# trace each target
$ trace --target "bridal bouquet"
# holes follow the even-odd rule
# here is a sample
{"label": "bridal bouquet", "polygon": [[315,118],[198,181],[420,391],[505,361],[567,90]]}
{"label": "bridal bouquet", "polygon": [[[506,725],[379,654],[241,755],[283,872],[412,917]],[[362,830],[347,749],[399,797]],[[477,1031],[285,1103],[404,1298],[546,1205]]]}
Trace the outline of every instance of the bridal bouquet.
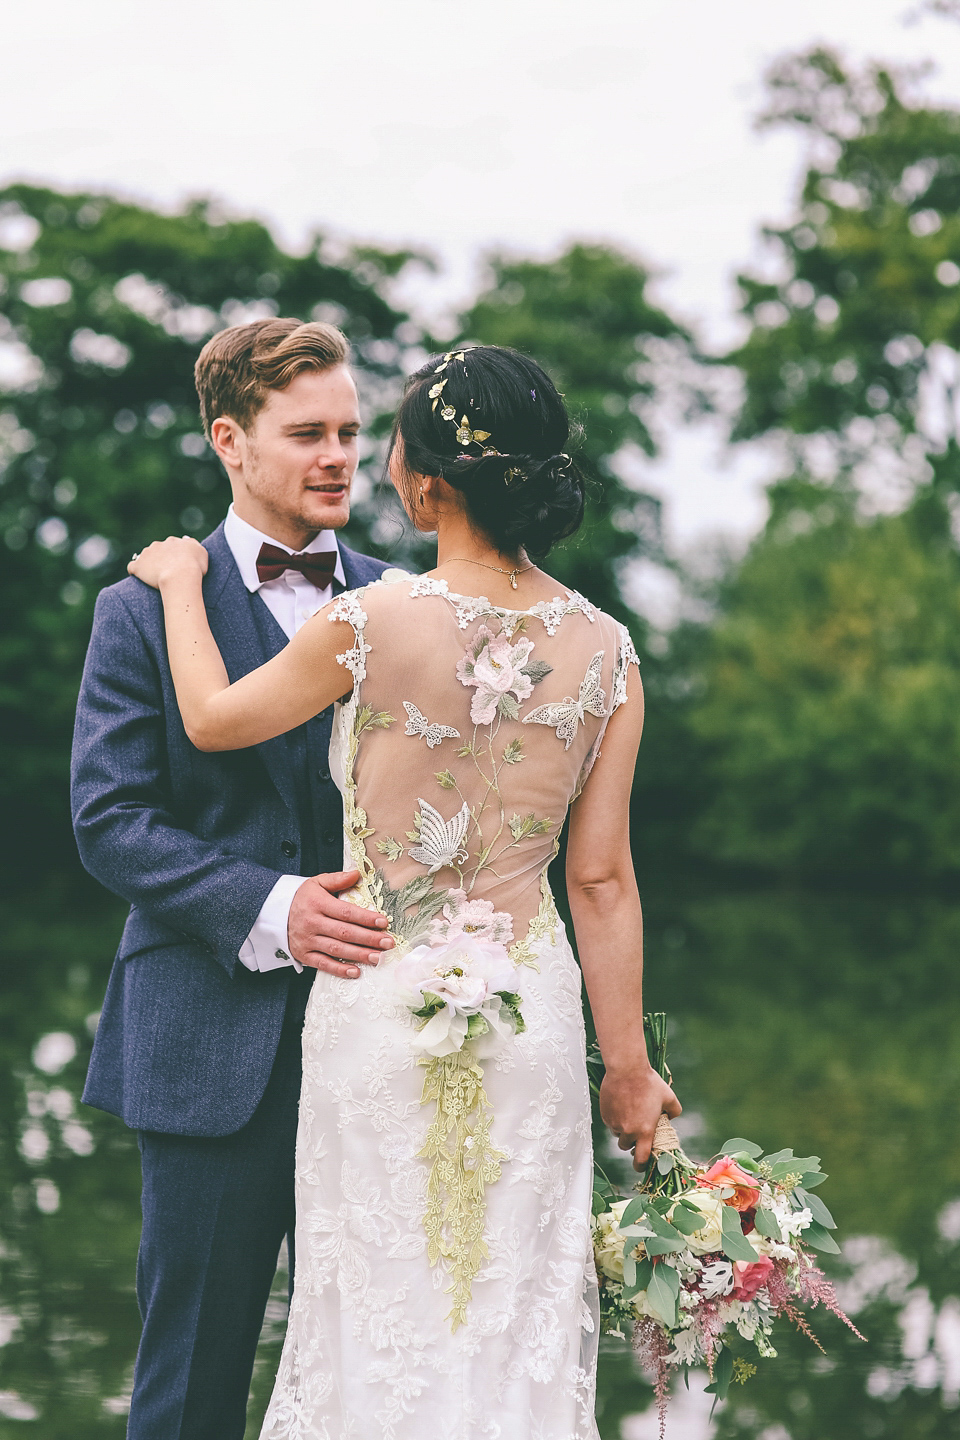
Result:
{"label": "bridal bouquet", "polygon": [[[670,1369],[705,1363],[712,1379],[707,1391],[724,1400],[733,1381],[744,1383],[758,1368],[737,1352],[748,1346],[763,1359],[777,1356],[770,1338],[775,1319],[782,1314],[819,1345],[801,1309],[822,1304],[860,1335],[840,1308],[832,1285],[814,1263],[810,1250],[837,1252],[832,1215],[814,1191],[825,1179],[818,1157],[796,1157],[789,1148],[765,1155],[759,1145],[739,1137],[728,1140],[706,1166],[696,1164],[684,1154],[673,1127],[661,1116],[651,1158],[635,1196],[622,1199],[600,1170],[595,1183],[593,1235],[600,1291],[601,1330],[619,1336],[632,1329],[634,1349],[655,1370],[661,1434],[664,1430]],[[661,1014],[644,1019],[652,1062],[665,1078],[666,1017]]]}

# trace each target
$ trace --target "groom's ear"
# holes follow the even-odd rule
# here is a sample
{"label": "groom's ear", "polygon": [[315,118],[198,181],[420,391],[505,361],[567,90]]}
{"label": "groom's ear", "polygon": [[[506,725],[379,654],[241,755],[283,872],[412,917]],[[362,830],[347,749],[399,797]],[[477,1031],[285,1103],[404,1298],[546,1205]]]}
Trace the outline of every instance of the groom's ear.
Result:
{"label": "groom's ear", "polygon": [[229,416],[220,416],[213,421],[210,428],[210,438],[213,449],[229,473],[242,468],[246,454],[246,435],[239,423]]}

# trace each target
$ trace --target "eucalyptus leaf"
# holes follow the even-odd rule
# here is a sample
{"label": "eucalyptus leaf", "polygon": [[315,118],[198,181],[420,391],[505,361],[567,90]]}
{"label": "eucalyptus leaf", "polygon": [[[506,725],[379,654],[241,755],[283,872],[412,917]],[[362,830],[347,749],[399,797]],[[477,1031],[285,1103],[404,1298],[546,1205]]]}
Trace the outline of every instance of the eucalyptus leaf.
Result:
{"label": "eucalyptus leaf", "polygon": [[730,1260],[751,1263],[757,1260],[757,1254],[743,1234],[738,1212],[730,1206],[724,1206],[721,1215],[723,1236],[722,1241],[722,1250]]}
{"label": "eucalyptus leaf", "polygon": [[657,1169],[661,1175],[666,1175],[675,1167],[675,1157],[671,1151],[663,1151],[657,1158]]}
{"label": "eucalyptus leaf", "polygon": [[810,1225],[803,1231],[800,1237],[801,1244],[807,1244],[816,1250],[828,1253],[840,1253],[840,1248],[827,1229],[816,1221],[812,1221]]}
{"label": "eucalyptus leaf", "polygon": [[655,1236],[645,1238],[644,1245],[648,1255],[658,1257],[668,1254],[676,1254],[686,1248],[686,1241],[682,1239],[674,1240]]}
{"label": "eucalyptus leaf", "polygon": [[679,1273],[670,1266],[662,1263],[653,1268],[653,1273],[646,1288],[647,1302],[653,1315],[669,1327],[676,1326],[679,1291]]}
{"label": "eucalyptus leaf", "polygon": [[607,1199],[600,1192],[595,1190],[593,1193],[592,1206],[592,1215],[597,1216],[605,1212],[607,1208]]}
{"label": "eucalyptus leaf", "polygon": [[627,1206],[622,1215],[619,1222],[620,1229],[635,1222],[647,1213],[647,1203],[644,1197],[635,1197]]}
{"label": "eucalyptus leaf", "polygon": [[691,1235],[701,1228],[704,1222],[704,1216],[691,1208],[678,1205],[674,1209],[670,1223],[684,1235]]}
{"label": "eucalyptus leaf", "polygon": [[732,1352],[727,1348],[723,1348],[719,1353],[714,1363],[714,1376],[713,1383],[705,1387],[705,1393],[715,1394],[720,1401],[726,1399],[733,1376],[734,1360]]}
{"label": "eucalyptus leaf", "polygon": [[628,1288],[634,1288],[636,1284],[637,1263],[631,1256],[625,1256],[623,1265],[624,1285]]}
{"label": "eucalyptus leaf", "polygon": [[801,1177],[801,1183],[804,1189],[808,1191],[822,1184],[828,1177],[824,1172],[817,1170],[811,1170],[803,1173]]}
{"label": "eucalyptus leaf", "polygon": [[774,1166],[787,1160],[793,1160],[794,1158],[792,1149],[787,1148],[767,1155],[764,1158],[765,1163],[771,1166]]}
{"label": "eucalyptus leaf", "polygon": [[744,1151],[740,1151],[732,1154],[729,1158],[733,1159],[743,1170],[749,1174],[758,1176],[760,1173],[759,1165]]}
{"label": "eucalyptus leaf", "polygon": [[673,1241],[682,1241],[682,1235],[673,1225],[657,1213],[648,1213],[647,1220],[649,1225],[659,1237]]}
{"label": "eucalyptus leaf", "polygon": [[726,1155],[731,1156],[736,1152],[744,1153],[754,1160],[763,1155],[763,1147],[741,1137],[736,1137],[726,1141],[721,1148],[721,1152]]}
{"label": "eucalyptus leaf", "polygon": [[648,1258],[637,1262],[637,1278],[636,1282],[638,1290],[646,1290],[653,1274],[654,1267],[652,1263]]}
{"label": "eucalyptus leaf", "polygon": [[776,1217],[772,1211],[759,1206],[755,1213],[755,1226],[760,1235],[782,1242],[782,1233]]}
{"label": "eucalyptus leaf", "polygon": [[828,1208],[818,1196],[810,1194],[805,1190],[798,1188],[794,1193],[801,1201],[804,1206],[810,1209],[813,1219],[828,1229],[837,1229],[836,1224]]}

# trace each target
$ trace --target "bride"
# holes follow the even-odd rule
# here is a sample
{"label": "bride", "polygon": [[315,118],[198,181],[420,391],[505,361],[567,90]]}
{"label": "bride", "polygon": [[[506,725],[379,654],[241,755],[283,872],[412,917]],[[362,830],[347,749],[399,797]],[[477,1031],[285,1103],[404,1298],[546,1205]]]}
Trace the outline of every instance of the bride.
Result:
{"label": "bride", "polygon": [[595,1440],[594,1397],[598,1328],[590,1227],[592,1151],[579,973],[546,880],[568,809],[567,884],[580,961],[605,1065],[601,1115],[640,1168],[660,1113],[679,1114],[677,1098],[647,1063],[642,1026],[642,915],[629,849],[628,804],[644,710],[636,655],[625,628],[530,562],[581,524],[584,482],[566,447],[570,428],[562,399],[539,365],[508,349],[481,347],[449,353],[411,377],[395,424],[388,473],[417,529],[438,532],[438,565],[418,578],[396,571],[329,604],[269,663],[231,685],[207,624],[201,593],[207,551],[189,538],[154,543],[129,565],[132,574],[161,591],[172,671],[186,732],[201,751],[245,748],[292,729],[337,700],[330,764],[344,796],[345,863],[362,873],[352,899],[386,913],[397,947],[357,979],[317,974],[305,1019],[297,1166],[296,1278],[285,1345],[262,1436],[281,1440]]}

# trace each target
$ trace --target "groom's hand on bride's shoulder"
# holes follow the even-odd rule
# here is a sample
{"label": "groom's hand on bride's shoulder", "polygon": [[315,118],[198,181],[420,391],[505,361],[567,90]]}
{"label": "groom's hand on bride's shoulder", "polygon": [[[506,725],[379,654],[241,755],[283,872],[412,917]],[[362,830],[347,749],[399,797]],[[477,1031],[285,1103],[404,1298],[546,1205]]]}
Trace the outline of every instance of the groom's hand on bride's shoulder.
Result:
{"label": "groom's hand on bride's shoulder", "polygon": [[295,892],[288,919],[288,945],[291,955],[302,965],[340,977],[358,978],[360,965],[375,966],[382,954],[395,946],[392,937],[385,934],[389,922],[381,913],[360,907],[338,898],[341,893],[349,890],[359,882],[360,874],[355,870],[317,875],[306,880]]}

